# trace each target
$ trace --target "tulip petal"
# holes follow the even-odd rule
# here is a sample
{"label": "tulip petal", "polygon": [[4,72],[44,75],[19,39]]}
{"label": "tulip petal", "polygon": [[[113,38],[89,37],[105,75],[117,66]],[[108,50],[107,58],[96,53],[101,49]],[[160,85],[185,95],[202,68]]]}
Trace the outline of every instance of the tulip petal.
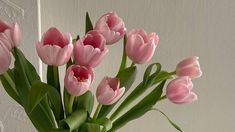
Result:
{"label": "tulip petal", "polygon": [[116,96],[107,104],[112,104],[116,102],[121,98],[125,91],[125,88],[123,87],[118,90]]}
{"label": "tulip petal", "polygon": [[8,29],[12,27],[6,22],[2,20],[0,20],[0,32],[4,32],[7,28]]}

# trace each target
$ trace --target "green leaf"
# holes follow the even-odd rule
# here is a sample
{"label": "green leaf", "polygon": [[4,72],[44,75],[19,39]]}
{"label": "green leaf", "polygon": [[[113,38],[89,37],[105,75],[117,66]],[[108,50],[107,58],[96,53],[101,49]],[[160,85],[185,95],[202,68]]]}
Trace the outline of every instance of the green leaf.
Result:
{"label": "green leaf", "polygon": [[125,48],[127,40],[127,36],[125,33],[123,40],[123,52],[121,64],[119,70],[119,72],[125,69],[126,67],[127,57]]}
{"label": "green leaf", "polygon": [[[63,111],[61,97],[57,90],[55,88],[51,87],[48,92],[47,94],[48,96],[49,102],[50,100],[50,105],[54,113],[55,117],[57,121],[62,118],[64,117],[62,116],[65,116],[60,114],[64,114]],[[46,85],[49,86],[51,85]]]}
{"label": "green leaf", "polygon": [[174,78],[174,74],[170,73],[166,71],[160,71],[156,79],[153,83],[153,85],[154,85],[164,80],[173,79]]}
{"label": "green leaf", "polygon": [[60,88],[59,75],[59,71],[57,66],[52,66],[48,65],[47,70],[47,83],[53,87],[56,88],[59,93],[60,93]]}
{"label": "green leaf", "polygon": [[46,95],[49,90],[54,88],[52,87],[51,86],[38,81],[39,82],[35,82],[32,86],[29,92],[28,100],[29,100],[28,104],[28,108],[29,108],[28,112],[31,113],[33,110],[40,102]]}
{"label": "green leaf", "polygon": [[[119,72],[117,76],[120,80],[120,84],[122,88],[124,85],[125,89],[125,93],[124,94],[128,91],[134,82],[136,78],[137,73],[137,69],[136,66],[133,66],[129,67]],[[99,113],[98,118],[102,118],[108,115],[108,114],[113,108],[117,103],[117,102],[112,105],[103,105]]]}
{"label": "green leaf", "polygon": [[[146,86],[151,86],[153,82],[154,81],[155,81],[158,76],[157,76],[161,70],[161,64],[159,63],[152,63],[154,64],[150,64],[147,68],[144,74],[143,81],[143,85],[145,86],[148,85]],[[152,73],[154,67],[156,67],[155,72]]]}
{"label": "green leaf", "polygon": [[81,132],[100,132],[100,126],[98,124],[90,123],[85,123],[82,127],[82,128]]}
{"label": "green leaf", "polygon": [[49,116],[47,111],[42,104],[40,104],[36,106],[33,111],[29,114],[28,115],[31,121],[35,127],[39,132],[47,132],[47,131],[52,129],[56,127],[55,126],[53,122],[50,118],[50,116]]}
{"label": "green leaf", "polygon": [[85,33],[89,32],[89,31],[93,30],[93,26],[91,20],[89,16],[89,14],[90,13],[86,12],[86,22]]}
{"label": "green leaf", "polygon": [[[125,111],[130,104],[137,98],[143,94],[146,90],[152,86],[158,75],[161,69],[161,65],[158,63],[152,63],[154,64],[150,64],[147,68],[144,74],[143,81],[132,91],[130,95],[127,96],[127,97],[116,110],[111,116],[111,119],[114,120],[124,111]],[[154,73],[153,71],[154,67],[156,67]]]}
{"label": "green leaf", "polygon": [[15,101],[21,105],[22,105],[21,102],[21,100],[20,100],[18,92],[17,92],[14,80],[14,69],[10,69],[6,72],[8,73],[5,73],[1,75],[0,74],[0,79],[3,86],[5,90],[8,94],[8,95],[14,99]]}
{"label": "green leaf", "polygon": [[77,97],[76,97],[75,101],[74,105],[75,103],[75,110],[82,109],[83,109],[89,112],[90,115],[91,113],[93,108],[94,102],[94,97],[91,91],[87,91],[86,93],[81,96]]}
{"label": "green leaf", "polygon": [[110,130],[112,127],[112,121],[110,119],[106,118],[99,118],[101,119],[97,119],[95,122],[95,123],[100,125],[104,127],[106,131]]}
{"label": "green leaf", "polygon": [[133,107],[127,112],[119,118],[113,123],[113,126],[111,130],[116,130],[128,123],[130,121],[138,118],[142,116],[146,113],[152,109],[152,108],[156,103],[161,96],[163,91],[163,86],[164,88],[165,81],[161,82],[156,88],[145,97],[137,104]]}
{"label": "green leaf", "polygon": [[40,79],[40,78],[32,64],[25,58],[23,54],[19,49],[15,48],[14,47],[13,54],[15,58],[15,66],[14,75],[16,88],[19,94],[20,100],[21,98],[22,105],[23,105],[25,109],[27,109],[28,99],[28,93],[31,86],[35,81],[39,81]]}
{"label": "green leaf", "polygon": [[170,124],[176,129],[181,132],[183,132],[183,130],[177,125],[172,121],[170,119],[166,114],[158,109],[154,108],[151,110],[155,110],[159,112],[166,117]]}
{"label": "green leaf", "polygon": [[[23,107],[24,105],[25,110],[27,110],[28,104],[28,94],[32,84],[37,81],[40,81],[40,78],[32,64],[25,58],[23,54],[19,49],[15,48],[14,47],[13,54],[15,58],[15,66],[14,75],[16,88],[19,94],[22,104]],[[32,122],[37,130],[40,131],[47,131],[55,127],[54,124],[51,119],[47,112],[46,108],[42,104],[38,104],[30,114],[28,114],[29,117]]]}
{"label": "green leaf", "polygon": [[[57,66],[52,66],[48,65],[47,70],[47,83],[53,87],[51,88],[55,88],[53,89],[57,90],[58,94],[60,95],[60,87],[59,74],[59,70]],[[64,118],[64,112],[62,102],[61,96],[56,96],[58,97],[57,98],[56,102],[53,102],[57,104],[59,101],[60,105],[58,108],[54,108],[52,107],[54,112],[56,112],[56,117],[56,120],[60,120]],[[59,112],[61,113],[57,113],[57,112]],[[51,92],[53,92],[52,90]],[[53,101],[52,99],[51,101]],[[56,110],[57,109],[59,110]]]}
{"label": "green leaf", "polygon": [[60,126],[65,129],[68,129],[70,132],[74,130],[79,128],[87,119],[87,111],[83,110],[78,110],[74,112],[69,116],[60,122]]}
{"label": "green leaf", "polygon": [[120,83],[121,87],[125,87],[125,91],[128,91],[134,82],[136,78],[137,73],[137,69],[136,66],[133,66],[129,67],[119,72],[117,76],[116,77],[120,79]]}

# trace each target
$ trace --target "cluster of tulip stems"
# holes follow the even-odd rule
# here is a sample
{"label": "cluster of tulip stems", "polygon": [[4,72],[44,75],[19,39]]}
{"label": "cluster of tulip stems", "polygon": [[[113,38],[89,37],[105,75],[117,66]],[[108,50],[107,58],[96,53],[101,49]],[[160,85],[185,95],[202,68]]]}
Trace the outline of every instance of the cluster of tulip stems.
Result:
{"label": "cluster of tulip stems", "polygon": [[[129,122],[142,116],[149,111],[155,110],[163,114],[169,120],[170,124],[179,131],[183,130],[174,123],[161,111],[154,107],[157,102],[167,99],[176,104],[181,104],[190,103],[197,100],[197,96],[193,91],[193,85],[192,80],[200,77],[202,73],[197,56],[189,57],[184,59],[176,65],[176,69],[171,72],[163,71],[160,63],[152,63],[146,69],[143,76],[143,80],[135,87],[131,87],[134,82],[137,75],[137,65],[148,63],[153,56],[159,41],[159,37],[154,32],[148,33],[142,29],[134,29],[127,32],[124,22],[115,12],[109,12],[100,17],[94,27],[87,12],[86,19],[85,35],[80,38],[72,39],[71,34],[66,32],[64,33],[54,27],[49,28],[43,35],[40,41],[36,42],[36,50],[41,61],[48,65],[47,70],[47,83],[43,82],[36,71],[34,67],[25,57],[23,53],[18,47],[22,41],[20,26],[16,23],[9,23],[0,19],[0,79],[5,90],[16,102],[22,106],[35,127],[38,131],[43,132],[112,132],[117,130],[125,125]],[[123,38],[123,54],[122,59],[118,73],[112,77],[103,77],[96,90],[96,98],[99,103],[93,115],[94,99],[93,93],[89,90],[94,79],[94,68],[96,68],[108,53],[108,47],[116,43]],[[58,67],[66,64],[66,71],[64,79],[64,87],[60,86]],[[121,102],[117,103],[120,99],[130,88],[132,90],[129,95]],[[10,68],[12,55],[14,58],[14,67]],[[139,102],[135,103],[135,99],[144,96]],[[153,90],[148,94],[143,94],[150,88]],[[164,85],[169,80],[167,85],[164,93]],[[129,58],[132,64],[127,64]]]}

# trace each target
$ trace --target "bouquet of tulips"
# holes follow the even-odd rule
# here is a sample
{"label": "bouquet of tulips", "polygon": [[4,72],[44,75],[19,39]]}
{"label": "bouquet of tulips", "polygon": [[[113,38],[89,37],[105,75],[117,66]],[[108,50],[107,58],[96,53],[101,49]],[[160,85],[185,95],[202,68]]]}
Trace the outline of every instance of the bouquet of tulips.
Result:
{"label": "bouquet of tulips", "polygon": [[[137,66],[149,62],[153,56],[156,48],[159,42],[159,37],[153,32],[148,34],[142,29],[134,29],[127,32],[124,22],[115,12],[109,12],[101,17],[96,23],[94,28],[87,12],[86,17],[85,35],[80,38],[72,39],[70,33],[64,33],[53,27],[47,30],[36,44],[36,48],[38,55],[43,62],[48,65],[47,70],[47,81],[43,82],[32,64],[26,58],[23,53],[18,47],[21,42],[21,33],[18,23],[10,23],[0,20],[0,78],[3,86],[6,91],[17,103],[23,107],[32,123],[38,131],[43,132],[111,132],[116,131],[125,125],[129,122],[142,116],[149,111],[155,110],[163,114],[169,120],[170,124],[179,131],[182,129],[174,123],[161,111],[154,107],[156,103],[166,99],[176,104],[181,104],[190,103],[197,100],[197,96],[193,91],[193,85],[192,80],[201,76],[202,72],[198,61],[198,57],[193,56],[185,59],[178,63],[175,70],[171,72],[163,70],[160,63],[152,63],[145,70],[142,81],[138,83],[137,87],[132,87],[137,75]],[[119,70],[116,76],[110,77],[97,78],[102,79],[96,90],[96,98],[99,104],[93,113],[94,101],[94,95],[89,89],[94,79],[94,70],[108,53],[108,47],[117,42],[123,38],[123,55]],[[63,86],[60,85],[58,67],[66,64],[66,68]],[[128,90],[132,90],[128,96],[118,103],[120,99]],[[11,63],[11,56],[14,55],[14,64],[13,68],[9,68]],[[164,93],[164,86],[170,78],[171,80],[167,85]],[[153,90],[147,94],[143,94],[149,89]],[[134,101],[142,96],[139,102]],[[131,60],[132,64],[128,64]]]}

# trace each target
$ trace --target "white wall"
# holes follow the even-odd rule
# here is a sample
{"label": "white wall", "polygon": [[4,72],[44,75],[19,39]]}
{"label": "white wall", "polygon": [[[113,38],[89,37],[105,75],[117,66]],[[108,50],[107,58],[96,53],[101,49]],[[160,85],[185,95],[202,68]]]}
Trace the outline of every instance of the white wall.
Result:
{"label": "white wall", "polygon": [[[94,23],[101,15],[109,11],[116,11],[124,20],[128,29],[135,28],[141,28],[158,33],[160,37],[160,43],[152,62],[161,62],[164,69],[170,70],[174,70],[175,64],[182,58],[186,56],[199,55],[204,77],[194,82],[195,90],[199,96],[199,100],[191,105],[175,105],[167,101],[156,106],[164,111],[187,132],[231,132],[235,130],[235,108],[234,104],[235,82],[234,74],[235,60],[234,46],[235,38],[235,1],[233,0],[138,0],[79,0],[41,0],[42,14],[42,32],[51,26],[55,26],[59,28],[63,31],[70,31],[74,37],[78,34],[84,35],[84,22],[85,12],[88,10]],[[10,0],[21,7],[25,10],[25,18],[18,20],[23,28],[25,45],[22,47],[26,54],[37,67],[38,61],[35,55],[34,45],[37,38],[37,24],[36,1],[24,0]],[[171,127],[163,116],[156,112],[150,112],[141,118],[132,122],[120,130],[120,132],[154,132],[158,131],[169,132],[177,131]],[[4,118],[7,110],[17,111],[18,107],[13,104],[1,88],[0,119],[5,128],[6,132],[20,131],[24,132],[33,131],[32,126],[18,119],[26,119],[11,117],[8,119]],[[109,47],[110,51],[101,65],[95,70],[96,76],[96,80],[93,85],[93,92],[98,83],[104,75],[114,76],[117,71],[121,56],[121,43]],[[139,66],[139,75],[137,81],[141,80],[143,70],[147,66]],[[5,14],[1,10],[0,16],[6,18]],[[0,7],[4,7],[1,2],[7,0],[0,0]]]}
{"label": "white wall", "polygon": [[[166,101],[157,106],[155,106],[163,110],[187,132],[231,132],[235,130],[235,108],[234,104],[235,82],[234,74],[235,62],[234,44],[235,40],[235,1],[233,0],[141,0],[95,0],[42,0],[42,21],[43,31],[52,26],[58,26],[62,31],[71,31],[74,37],[78,34],[83,35],[84,31],[84,19],[86,10],[90,13],[93,22],[97,20],[101,15],[109,11],[116,11],[124,20],[128,29],[135,28],[143,28],[149,31],[154,31],[160,35],[160,43],[152,62],[161,62],[164,68],[170,70],[174,70],[175,64],[186,56],[199,55],[204,77],[195,81],[195,90],[199,96],[199,100],[191,105],[175,105]],[[158,131],[175,132],[176,130],[171,127],[166,120],[158,112],[150,112],[143,117],[134,121],[123,128],[119,132],[154,132]],[[104,75],[115,75],[120,61],[121,53],[121,43],[109,47],[110,53],[105,59],[103,63],[96,69],[96,80],[93,86],[93,92],[98,83]],[[146,66],[139,66],[141,73]],[[140,81],[142,76],[140,73],[137,80]]]}
{"label": "white wall", "polygon": [[[39,68],[38,62],[39,60],[35,51],[35,43],[38,39],[38,30],[39,32],[38,23],[37,0],[0,0],[0,19],[5,20],[9,22],[13,22],[17,21],[19,24],[21,28],[23,36],[23,40],[20,49],[22,49],[27,57],[38,70],[38,66]],[[16,103],[7,95],[5,91],[2,87],[0,82],[0,132],[30,132],[35,131],[35,130],[24,111],[24,109]],[[13,66],[14,62],[12,59],[12,64]]]}

